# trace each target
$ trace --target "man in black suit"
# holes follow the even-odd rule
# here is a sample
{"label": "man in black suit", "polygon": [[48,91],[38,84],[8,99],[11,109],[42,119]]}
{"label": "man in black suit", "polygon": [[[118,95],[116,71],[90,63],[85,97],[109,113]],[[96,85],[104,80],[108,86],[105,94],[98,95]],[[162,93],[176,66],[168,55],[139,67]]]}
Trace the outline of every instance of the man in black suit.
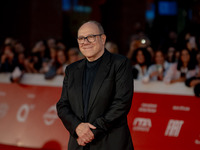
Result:
{"label": "man in black suit", "polygon": [[133,150],[133,146],[131,137],[127,122],[127,115],[131,107],[133,91],[133,84],[131,64],[127,58],[123,56],[109,53],[104,47],[106,39],[106,36],[102,27],[97,21],[90,21],[85,23],[79,28],[77,41],[79,45],[80,50],[85,57],[86,58],[70,65],[66,68],[61,97],[57,105],[58,115],[66,128],[70,132],[70,137],[68,145],[68,150],[122,150]]}

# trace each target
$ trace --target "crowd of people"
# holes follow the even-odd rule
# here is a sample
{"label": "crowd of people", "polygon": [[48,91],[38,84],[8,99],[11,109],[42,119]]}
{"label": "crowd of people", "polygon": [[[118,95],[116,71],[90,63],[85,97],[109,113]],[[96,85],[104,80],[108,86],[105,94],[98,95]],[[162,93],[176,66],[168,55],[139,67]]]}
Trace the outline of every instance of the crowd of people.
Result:
{"label": "crowd of people", "polygon": [[[194,91],[196,96],[200,96],[200,41],[198,37],[187,31],[182,38],[181,42],[178,42],[178,37],[176,32],[172,31],[168,33],[170,37],[159,46],[156,49],[151,47],[151,40],[143,33],[139,33],[132,36],[130,41],[129,50],[126,56],[131,60],[133,68],[133,75],[134,79],[140,80],[142,83],[147,84],[153,81],[162,81],[167,84],[171,84],[177,82],[185,82],[186,86],[194,87]],[[77,47],[67,49],[64,43],[53,38],[48,39],[39,41],[33,46],[32,50],[27,52],[24,47],[22,43],[8,36],[5,40],[0,52],[0,72],[11,72],[11,81],[15,82],[19,82],[24,73],[41,73],[45,75],[45,79],[51,79],[57,75],[64,75],[65,70],[66,66],[78,60],[83,59],[83,55],[82,55]],[[117,43],[115,43],[108,41],[105,46],[111,53],[119,53]]]}
{"label": "crowd of people", "polygon": [[133,74],[134,78],[141,81],[142,83],[147,84],[153,81],[162,81],[167,84],[171,84],[179,82],[184,82],[186,86],[190,87],[194,87],[194,92],[197,97],[200,97],[200,52],[199,47],[200,42],[198,37],[187,31],[178,43],[178,38],[175,32],[171,31],[169,35],[168,41],[165,42],[161,45],[155,50],[151,47],[151,42],[145,35],[141,34],[134,36],[130,44],[130,49],[127,56],[132,61],[133,65]]}
{"label": "crowd of people", "polygon": [[60,41],[56,41],[56,39],[52,38],[45,40],[38,41],[33,47],[31,51],[29,52],[26,51],[22,43],[12,38],[9,37],[5,39],[3,47],[1,48],[0,61],[0,72],[11,72],[12,74],[11,80],[14,82],[18,82],[20,80],[24,73],[42,73],[45,75],[45,79],[52,79],[54,76],[59,75],[63,75],[65,70],[65,67],[70,64],[83,58],[78,48],[74,47],[71,48],[66,51],[66,47],[65,44]]}

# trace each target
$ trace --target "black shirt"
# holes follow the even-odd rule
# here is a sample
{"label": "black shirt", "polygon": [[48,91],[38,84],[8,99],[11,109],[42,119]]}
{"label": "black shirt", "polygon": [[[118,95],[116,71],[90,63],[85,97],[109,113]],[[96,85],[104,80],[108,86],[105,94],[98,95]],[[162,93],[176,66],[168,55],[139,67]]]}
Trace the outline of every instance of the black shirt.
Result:
{"label": "black shirt", "polygon": [[92,62],[86,61],[85,70],[84,68],[83,83],[83,104],[84,116],[84,120],[87,121],[87,116],[88,106],[90,95],[91,90],[93,85],[94,80],[99,67],[100,63],[102,59],[102,55],[100,58]]}

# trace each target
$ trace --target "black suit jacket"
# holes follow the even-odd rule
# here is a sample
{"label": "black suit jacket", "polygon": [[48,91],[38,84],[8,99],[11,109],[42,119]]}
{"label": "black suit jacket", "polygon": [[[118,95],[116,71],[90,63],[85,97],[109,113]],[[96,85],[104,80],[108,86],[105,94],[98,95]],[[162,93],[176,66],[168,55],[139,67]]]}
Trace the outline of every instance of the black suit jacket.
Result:
{"label": "black suit jacket", "polygon": [[[130,109],[132,101],[133,89],[133,84],[131,64],[127,58],[120,55],[112,54],[106,50],[105,51],[102,60],[96,75],[91,92],[89,102],[87,114],[87,121],[97,127],[98,129],[92,130],[96,138],[89,144],[90,150],[133,150],[133,146],[129,129],[127,123],[127,115]],[[80,150],[84,148],[78,145],[76,140],[77,136],[75,130],[79,123],[84,122],[84,117],[82,95],[82,83],[83,73],[86,61],[86,58],[70,65],[66,69],[66,74],[63,83],[63,87],[61,97],[57,105],[58,116],[59,116],[67,130],[70,132],[70,139],[68,145],[68,150]]]}

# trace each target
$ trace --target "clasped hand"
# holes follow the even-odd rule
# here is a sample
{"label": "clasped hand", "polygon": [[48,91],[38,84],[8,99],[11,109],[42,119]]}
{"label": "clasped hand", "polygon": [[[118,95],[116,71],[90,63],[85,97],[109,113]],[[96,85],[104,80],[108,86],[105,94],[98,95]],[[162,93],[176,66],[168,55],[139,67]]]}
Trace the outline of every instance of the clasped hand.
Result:
{"label": "clasped hand", "polygon": [[94,139],[94,135],[92,131],[90,130],[92,129],[96,129],[96,127],[89,123],[81,123],[77,126],[76,130],[76,134],[78,135],[77,141],[79,145],[84,146],[88,143],[89,143]]}

